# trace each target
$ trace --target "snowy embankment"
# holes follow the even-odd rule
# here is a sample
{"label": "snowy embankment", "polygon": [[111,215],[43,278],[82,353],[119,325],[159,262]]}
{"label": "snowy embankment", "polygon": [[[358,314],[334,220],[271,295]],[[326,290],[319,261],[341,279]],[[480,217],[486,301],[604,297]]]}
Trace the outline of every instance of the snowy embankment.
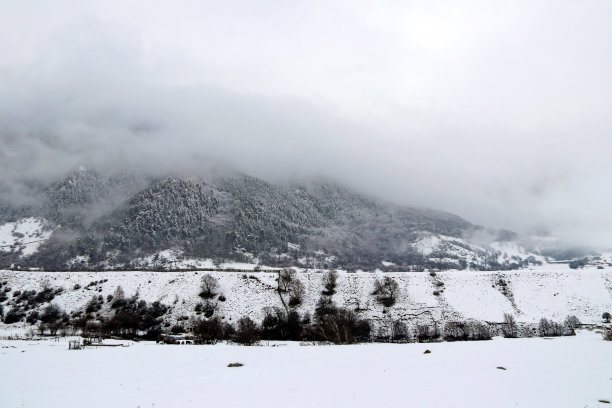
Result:
{"label": "snowy embankment", "polygon": [[[0,405],[8,407],[144,407],[376,407],[383,406],[453,407],[606,407],[605,401],[612,401],[612,374],[609,357],[611,344],[603,340],[598,333],[582,330],[575,336],[550,339],[535,338],[521,339],[496,338],[492,341],[419,344],[367,344],[348,346],[319,346],[301,347],[296,343],[282,343],[275,347],[249,347],[221,344],[213,346],[178,346],[125,342],[129,347],[91,348],[75,351],[68,350],[67,339],[37,341],[0,341],[0,363],[5,369],[0,371]],[[238,368],[227,368],[234,361],[245,365]]]}
{"label": "snowy embankment", "polygon": [[[426,272],[414,273],[339,273],[337,292],[332,298],[336,304],[358,311],[359,315],[374,322],[383,322],[398,318],[410,324],[469,319],[501,323],[504,313],[513,313],[519,322],[534,323],[543,317],[561,322],[569,314],[575,315],[584,323],[599,323],[603,312],[612,310],[612,268],[572,270],[565,265],[549,266],[540,269],[498,272],[451,271],[432,274]],[[0,271],[0,282],[6,282],[3,289],[10,288],[4,306],[5,314],[11,307],[12,293],[18,290],[40,290],[45,286],[65,288],[51,301],[68,312],[82,310],[92,297],[102,295],[105,299],[120,285],[128,297],[137,294],[146,301],[159,301],[171,307],[167,320],[172,321],[182,316],[192,316],[196,305],[203,300],[198,296],[202,275],[209,273],[219,279],[220,289],[226,300],[217,302],[217,315],[232,322],[245,315],[261,322],[263,307],[282,307],[276,288],[276,273],[270,272],[30,272]],[[305,287],[304,301],[298,310],[301,314],[308,312],[312,314],[323,289],[322,272],[302,271],[297,275]],[[388,309],[378,304],[371,294],[375,278],[390,276],[398,282],[400,290],[397,303]],[[4,327],[4,332],[22,327],[25,323],[17,323]]]}

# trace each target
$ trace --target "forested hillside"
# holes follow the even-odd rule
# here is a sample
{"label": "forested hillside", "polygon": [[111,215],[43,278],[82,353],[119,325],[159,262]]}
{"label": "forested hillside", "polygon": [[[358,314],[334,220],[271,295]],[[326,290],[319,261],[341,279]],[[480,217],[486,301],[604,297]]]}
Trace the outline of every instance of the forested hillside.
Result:
{"label": "forested hillside", "polygon": [[[471,234],[484,230],[454,215],[437,211],[399,206],[362,195],[327,180],[318,179],[289,184],[274,184],[246,175],[195,177],[158,177],[119,173],[102,174],[92,170],[79,169],[52,184],[29,186],[27,204],[17,205],[5,199],[0,201],[1,223],[6,236],[0,252],[0,268],[41,268],[51,270],[82,269],[129,269],[135,266],[148,267],[141,260],[171,248],[181,258],[248,262],[271,266],[296,265],[326,268],[337,267],[371,269],[385,267],[397,270],[417,270],[424,266],[442,269],[450,268],[499,269],[519,267],[529,262],[527,253],[502,257],[500,251],[471,244],[468,239]],[[36,229],[23,234],[18,231],[24,220],[35,220]],[[500,233],[499,240],[505,242],[513,238]],[[36,251],[27,250],[35,241]]]}

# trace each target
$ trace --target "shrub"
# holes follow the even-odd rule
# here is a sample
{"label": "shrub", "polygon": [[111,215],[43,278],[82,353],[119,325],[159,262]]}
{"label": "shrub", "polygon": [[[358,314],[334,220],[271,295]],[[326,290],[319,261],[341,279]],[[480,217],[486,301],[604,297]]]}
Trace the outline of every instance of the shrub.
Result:
{"label": "shrub", "polygon": [[25,316],[25,311],[18,307],[13,307],[13,308],[9,310],[6,314],[4,318],[4,323],[6,324],[10,324],[18,322],[22,320]]}
{"label": "shrub", "polygon": [[320,321],[325,315],[332,314],[336,314],[337,308],[333,301],[328,297],[322,296],[317,303],[315,310],[315,318]]}
{"label": "shrub", "polygon": [[[161,317],[168,311],[168,307],[157,301],[150,304],[143,300],[138,300],[137,294],[128,299],[124,299],[121,307],[116,307],[114,315],[105,322],[102,329],[107,333],[128,338],[132,338],[136,336],[139,331],[146,332],[145,338],[150,339],[156,339],[160,333],[160,328],[162,321]],[[115,300],[112,304],[116,305],[118,296],[115,295]]]}
{"label": "shrub", "polygon": [[444,338],[449,341],[464,340],[468,340],[468,333],[466,328],[466,324],[463,322],[447,322],[444,327]]}
{"label": "shrub", "polygon": [[419,342],[430,342],[435,340],[440,337],[440,333],[438,328],[436,324],[431,326],[426,324],[420,324],[416,326],[416,337]]}
{"label": "shrub", "polygon": [[224,339],[224,334],[223,325],[221,321],[218,317],[215,317],[211,319],[201,319],[199,318],[192,321],[193,331],[197,338],[200,343],[207,344],[214,344],[218,341]]}
{"label": "shrub", "polygon": [[608,328],[604,330],[602,334],[603,335],[603,339],[607,341],[612,341],[612,328]]}
{"label": "shrub", "polygon": [[40,316],[40,322],[47,324],[51,324],[55,323],[63,317],[65,313],[60,307],[54,304],[50,304],[44,308]]}
{"label": "shrub", "polygon": [[538,329],[540,337],[557,336],[561,336],[569,334],[567,329],[562,325],[556,322],[542,318],[539,323]]}
{"label": "shrub", "polygon": [[26,319],[26,322],[30,324],[35,324],[39,321],[40,317],[39,313],[37,311],[33,311],[29,313]]}
{"label": "shrub", "polygon": [[77,283],[77,284],[74,285],[73,290],[77,290],[81,289],[81,285]]}
{"label": "shrub", "polygon": [[85,313],[90,314],[90,313],[94,313],[98,311],[102,308],[102,305],[103,299],[94,295],[93,295],[89,302],[87,304],[85,309]]}
{"label": "shrub", "polygon": [[194,310],[198,315],[203,313],[205,317],[209,318],[213,316],[216,310],[217,306],[217,304],[209,301],[208,300],[204,302],[205,303],[200,302],[196,305]]}
{"label": "shrub", "polygon": [[32,303],[37,304],[46,303],[50,302],[54,299],[56,294],[58,294],[62,293],[63,289],[59,288],[55,290],[54,291],[51,287],[47,286],[42,290],[38,293],[35,296]]}
{"label": "shrub", "polygon": [[586,258],[574,260],[569,263],[569,267],[573,269],[575,269],[582,268],[588,264],[589,260],[589,258],[588,258],[584,257]]}
{"label": "shrub", "polygon": [[289,307],[294,308],[298,306],[302,303],[302,299],[292,295],[289,300],[288,305]]}
{"label": "shrub", "polygon": [[172,334],[176,334],[183,333],[185,332],[184,327],[181,325],[176,325],[172,326],[171,330],[170,330]]}
{"label": "shrub", "polygon": [[267,307],[263,309],[264,317],[261,326],[261,338],[269,340],[303,340],[303,326],[309,323],[309,316],[307,321],[301,319],[299,313],[293,309],[287,313],[282,309],[277,307]]}
{"label": "shrub", "polygon": [[478,322],[469,324],[468,329],[468,339],[477,341],[482,340],[489,340],[492,338],[491,333],[489,327],[481,323]]}
{"label": "shrub", "polygon": [[609,323],[612,317],[612,316],[609,312],[604,312],[602,315],[602,319],[606,322],[604,323]]}
{"label": "shrub", "polygon": [[399,320],[395,320],[392,324],[391,340],[397,342],[405,342],[409,340],[409,333],[406,324]]}

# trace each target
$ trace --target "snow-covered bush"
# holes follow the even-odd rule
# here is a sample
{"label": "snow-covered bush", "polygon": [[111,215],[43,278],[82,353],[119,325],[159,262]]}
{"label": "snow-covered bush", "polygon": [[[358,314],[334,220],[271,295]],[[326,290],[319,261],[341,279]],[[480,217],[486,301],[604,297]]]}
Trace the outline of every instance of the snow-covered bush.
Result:
{"label": "snow-covered bush", "polygon": [[564,323],[565,326],[572,330],[577,328],[581,323],[579,319],[574,315],[568,315],[565,320]]}

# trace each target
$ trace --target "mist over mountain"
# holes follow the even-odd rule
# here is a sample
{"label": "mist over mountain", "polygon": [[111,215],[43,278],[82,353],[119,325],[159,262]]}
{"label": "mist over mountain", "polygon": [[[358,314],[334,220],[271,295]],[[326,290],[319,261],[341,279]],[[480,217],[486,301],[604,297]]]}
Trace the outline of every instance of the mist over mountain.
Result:
{"label": "mist over mountain", "polygon": [[[515,242],[519,236],[507,231],[494,232],[473,224],[455,215],[439,211],[400,206],[359,194],[328,179],[314,178],[275,184],[232,171],[215,172],[203,177],[137,175],[133,173],[103,173],[81,168],[50,184],[30,186],[30,196],[36,200],[18,207],[5,200],[2,204],[0,224],[15,225],[11,233],[15,234],[22,219],[38,220],[40,230],[48,233],[45,239],[24,238],[9,251],[0,251],[0,268],[19,267],[34,267],[52,270],[81,269],[129,269],[133,267],[155,267],[155,262],[144,259],[171,249],[185,259],[255,262],[270,266],[284,265],[375,269],[387,266],[402,270],[418,269],[424,266],[444,268],[506,268],[522,266],[529,256],[499,259],[500,252],[476,241],[488,234],[488,241]],[[29,240],[37,245],[36,251],[26,251]]]}

